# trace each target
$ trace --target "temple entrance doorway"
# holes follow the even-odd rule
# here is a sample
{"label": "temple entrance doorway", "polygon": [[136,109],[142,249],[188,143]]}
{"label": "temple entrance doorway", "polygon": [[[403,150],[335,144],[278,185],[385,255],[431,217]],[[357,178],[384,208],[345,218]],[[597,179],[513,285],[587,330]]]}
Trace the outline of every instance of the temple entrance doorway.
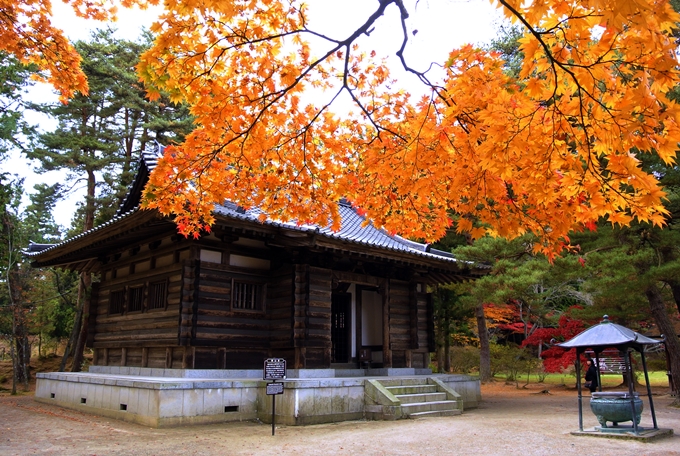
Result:
{"label": "temple entrance doorway", "polygon": [[351,311],[352,295],[349,293],[333,293],[331,305],[331,340],[332,344],[331,355],[331,363],[348,363],[351,359],[351,322],[352,324]]}

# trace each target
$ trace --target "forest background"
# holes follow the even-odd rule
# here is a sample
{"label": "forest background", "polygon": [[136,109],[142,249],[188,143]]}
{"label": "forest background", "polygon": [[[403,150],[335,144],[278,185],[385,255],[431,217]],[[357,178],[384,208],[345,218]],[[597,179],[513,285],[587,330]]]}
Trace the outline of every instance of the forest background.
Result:
{"label": "forest background", "polygon": [[[12,389],[29,381],[31,356],[63,356],[60,368],[78,371],[85,366],[82,305],[93,277],[56,269],[32,269],[20,255],[30,242],[56,243],[109,221],[125,194],[141,152],[158,144],[180,144],[196,127],[188,106],[164,91],[151,101],[135,70],[141,55],[151,47],[155,36],[148,31],[135,39],[119,39],[111,28],[102,27],[85,40],[74,42],[89,86],[89,94],[73,93],[67,104],[35,102],[29,95],[38,66],[22,63],[8,51],[0,54],[0,77],[4,83],[0,92],[0,189],[2,228],[0,235],[0,332],[4,342],[0,354],[13,360]],[[486,235],[474,240],[471,235],[450,230],[436,245],[460,258],[489,265],[489,274],[474,282],[438,287],[435,292],[437,349],[432,366],[439,371],[478,372],[485,382],[499,372],[513,377],[521,371],[562,372],[570,370],[575,356],[555,348],[553,343],[567,339],[607,316],[617,323],[651,335],[663,334],[670,339],[671,357],[680,376],[678,330],[680,311],[680,253],[676,222],[680,214],[680,170],[676,164],[651,154],[640,154],[642,168],[657,177],[667,195],[663,203],[666,212],[665,225],[633,220],[625,224],[615,224],[603,217],[569,233],[569,244],[556,258],[534,248],[539,239],[533,234],[524,234],[511,240]],[[504,73],[520,77],[522,26],[499,25],[497,36],[481,47],[500,52],[505,59]],[[25,188],[23,179],[6,168],[9,152],[19,152],[36,164],[36,173],[59,170],[65,173],[63,181],[53,185],[37,184],[32,190]],[[86,189],[83,200],[78,202],[69,228],[55,223],[54,206],[76,186]],[[31,111],[52,118],[57,127],[45,132],[29,121]],[[680,87],[669,93],[670,98],[680,97]],[[656,367],[665,369],[663,358]],[[28,205],[21,199],[30,194]]]}

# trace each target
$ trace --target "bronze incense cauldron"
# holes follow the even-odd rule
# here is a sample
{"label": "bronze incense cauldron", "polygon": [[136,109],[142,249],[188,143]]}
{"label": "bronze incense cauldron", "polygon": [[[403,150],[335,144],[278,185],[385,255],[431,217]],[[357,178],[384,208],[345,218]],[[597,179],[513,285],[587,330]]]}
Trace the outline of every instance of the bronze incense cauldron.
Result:
{"label": "bronze incense cauldron", "polygon": [[629,392],[593,392],[591,396],[590,405],[591,409],[596,416],[600,425],[604,428],[608,427],[606,423],[609,421],[615,427],[621,422],[633,421],[634,418],[636,424],[640,424],[641,415],[643,408],[643,404],[637,393],[633,393],[634,413],[631,404],[631,397]]}

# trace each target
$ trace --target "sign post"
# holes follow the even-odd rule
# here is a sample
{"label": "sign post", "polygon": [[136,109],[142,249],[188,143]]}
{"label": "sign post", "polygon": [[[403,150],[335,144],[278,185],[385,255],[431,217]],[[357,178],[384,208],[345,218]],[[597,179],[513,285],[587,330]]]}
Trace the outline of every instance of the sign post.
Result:
{"label": "sign post", "polygon": [[[282,358],[269,358],[264,360],[263,380],[281,380],[286,378],[286,360]],[[275,436],[275,397],[279,394],[283,394],[283,383],[274,381],[266,385],[266,395],[272,395],[272,435]]]}

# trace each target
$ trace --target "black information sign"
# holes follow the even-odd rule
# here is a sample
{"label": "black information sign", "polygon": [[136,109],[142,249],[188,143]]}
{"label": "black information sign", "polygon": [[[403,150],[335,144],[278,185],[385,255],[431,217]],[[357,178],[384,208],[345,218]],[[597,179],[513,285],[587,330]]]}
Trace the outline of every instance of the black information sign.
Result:
{"label": "black information sign", "polygon": [[266,385],[266,394],[269,395],[274,395],[283,394],[284,386],[284,384],[280,382],[273,382]]}
{"label": "black information sign", "polygon": [[277,380],[286,378],[286,360],[282,358],[269,358],[264,360],[264,373],[263,380]]}

